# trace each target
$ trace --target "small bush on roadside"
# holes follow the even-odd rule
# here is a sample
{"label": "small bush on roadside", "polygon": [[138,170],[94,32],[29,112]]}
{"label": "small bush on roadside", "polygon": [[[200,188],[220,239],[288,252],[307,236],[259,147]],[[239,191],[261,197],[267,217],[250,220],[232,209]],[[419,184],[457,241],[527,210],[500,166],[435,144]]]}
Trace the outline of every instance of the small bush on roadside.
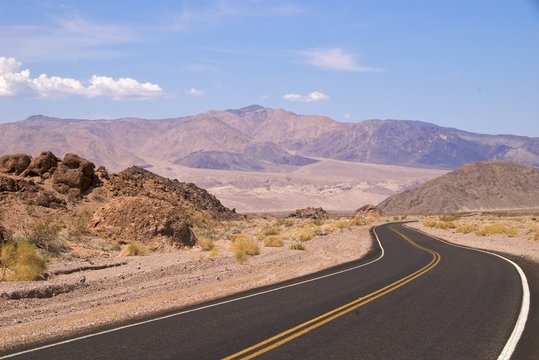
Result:
{"label": "small bush on roadside", "polygon": [[363,226],[368,224],[367,220],[363,218],[355,218],[357,219],[353,219],[351,223],[352,226]]}
{"label": "small bush on roadside", "polygon": [[240,234],[233,237],[232,242],[231,249],[239,263],[243,263],[247,258],[247,256],[252,256],[260,254],[260,249],[254,240],[244,235]]}
{"label": "small bush on roadside", "polygon": [[422,223],[426,226],[432,228],[444,229],[445,230],[450,229],[454,229],[457,227],[454,221],[447,221],[441,220],[437,218],[431,217],[427,217],[422,220]]}
{"label": "small bush on roadside", "polygon": [[139,242],[134,242],[136,243],[131,243],[124,246],[120,252],[120,256],[124,257],[135,256],[145,256],[149,255],[149,249],[144,244]]}
{"label": "small bush on roadside", "polygon": [[467,234],[476,231],[478,225],[474,223],[469,223],[467,224],[461,224],[457,225],[455,232],[460,233]]}
{"label": "small bush on roadside", "polygon": [[297,234],[297,239],[302,242],[309,241],[313,239],[315,235],[312,232],[305,230]]}
{"label": "small bush on roadside", "polygon": [[305,248],[303,244],[299,243],[295,242],[297,243],[292,243],[289,247],[289,249],[294,250],[305,250]]}
{"label": "small bush on roadside", "polygon": [[46,269],[46,259],[38,253],[34,245],[25,240],[21,240],[17,242],[4,242],[0,248],[0,281],[25,281],[37,279]]}
{"label": "small bush on roadside", "polygon": [[538,239],[539,241],[539,225],[533,224],[529,225],[527,226],[529,227],[527,227],[530,232],[532,236],[532,239],[537,241]]}
{"label": "small bush on roadside", "polygon": [[342,232],[347,229],[349,229],[351,226],[351,222],[349,221],[340,220],[340,221],[335,222],[334,226]]}
{"label": "small bush on roadside", "polygon": [[263,241],[265,247],[282,247],[284,244],[282,238],[276,235],[273,235],[266,237]]}
{"label": "small bush on roadside", "polygon": [[479,236],[483,236],[500,234],[504,234],[510,237],[516,236],[518,232],[517,228],[504,223],[493,223],[491,224],[483,224],[477,228],[476,233]]}
{"label": "small bush on roadside", "polygon": [[197,236],[197,241],[203,251],[211,251],[215,246],[212,239],[208,238],[204,236]]}

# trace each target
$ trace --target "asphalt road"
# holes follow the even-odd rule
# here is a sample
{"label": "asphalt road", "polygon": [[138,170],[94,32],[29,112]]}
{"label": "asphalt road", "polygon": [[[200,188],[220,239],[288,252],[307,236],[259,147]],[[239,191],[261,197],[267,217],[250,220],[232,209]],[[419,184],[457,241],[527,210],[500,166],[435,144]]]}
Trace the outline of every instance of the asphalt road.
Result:
{"label": "asphalt road", "polygon": [[[375,228],[382,247],[365,259],[302,279],[299,286],[289,282],[228,298],[197,308],[186,309],[140,324],[129,324],[125,327],[86,337],[21,354],[16,359],[204,359],[256,357],[287,359],[497,359],[514,329],[521,308],[522,296],[521,280],[515,268],[509,263],[495,256],[451,246],[398,224],[388,224]],[[537,351],[532,343],[529,350],[521,350],[519,357],[524,358]]]}

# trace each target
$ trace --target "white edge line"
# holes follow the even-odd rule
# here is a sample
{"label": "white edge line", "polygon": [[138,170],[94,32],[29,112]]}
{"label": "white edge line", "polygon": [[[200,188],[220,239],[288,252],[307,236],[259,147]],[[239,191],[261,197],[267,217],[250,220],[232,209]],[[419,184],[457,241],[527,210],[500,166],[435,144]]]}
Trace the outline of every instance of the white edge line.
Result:
{"label": "white edge line", "polygon": [[246,299],[289,288],[312,282],[351,271],[364,267],[378,261],[384,257],[385,251],[381,243],[375,230],[377,226],[374,226],[372,229],[381,251],[380,256],[375,259],[361,265],[339,271],[314,278],[283,286],[236,298],[212,304],[159,317],[122,326],[82,336],[42,346],[3,356],[0,357],[0,359],[5,359],[62,345],[77,341],[110,333],[133,327],[150,323],[202,310],[230,303]]}
{"label": "white edge line", "polygon": [[530,303],[530,294],[528,281],[524,272],[518,264],[511,260],[501,255],[488,251],[460,245],[452,243],[446,240],[427,233],[421,230],[405,226],[409,229],[425,234],[451,246],[457,247],[473,251],[484,253],[498,257],[510,263],[517,271],[521,279],[522,293],[522,299],[520,312],[512,332],[497,360],[509,360],[511,357],[523,333],[528,318]]}

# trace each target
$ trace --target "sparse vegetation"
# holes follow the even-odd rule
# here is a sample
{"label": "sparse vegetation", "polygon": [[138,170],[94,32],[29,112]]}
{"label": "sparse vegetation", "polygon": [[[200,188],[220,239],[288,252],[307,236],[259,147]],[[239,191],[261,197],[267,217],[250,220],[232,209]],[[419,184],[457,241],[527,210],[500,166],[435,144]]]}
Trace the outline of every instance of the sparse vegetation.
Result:
{"label": "sparse vegetation", "polygon": [[313,239],[315,235],[315,234],[310,231],[306,230],[303,230],[297,234],[297,239],[302,242],[309,241]]}
{"label": "sparse vegetation", "polygon": [[212,239],[206,237],[202,235],[198,236],[197,237],[197,241],[203,251],[209,251],[213,250],[215,246]]}
{"label": "sparse vegetation", "polygon": [[351,226],[351,222],[349,221],[343,220],[339,220],[334,223],[334,226],[342,232],[345,230],[350,228]]}
{"label": "sparse vegetation", "polygon": [[464,224],[458,224],[455,230],[457,233],[461,233],[466,234],[476,231],[476,230],[478,226],[476,223],[468,223]]}
{"label": "sparse vegetation", "polygon": [[263,240],[263,242],[265,247],[281,247],[284,245],[283,241],[281,237],[276,235],[271,235],[267,237]]}
{"label": "sparse vegetation", "polygon": [[72,235],[77,236],[89,235],[90,231],[88,227],[92,218],[92,213],[86,210],[81,212],[77,215],[77,216],[75,220],[73,228]]}
{"label": "sparse vegetation", "polygon": [[120,253],[120,256],[124,257],[135,256],[145,256],[149,255],[150,252],[148,248],[142,243],[138,242],[134,242],[126,245],[123,247]]}
{"label": "sparse vegetation", "polygon": [[68,245],[57,236],[61,229],[61,226],[57,224],[51,216],[45,216],[35,220],[29,224],[27,228],[23,230],[24,238],[34,245],[38,248],[50,253],[58,254],[68,249]]}
{"label": "sparse vegetation", "polygon": [[516,236],[518,232],[518,228],[505,223],[491,223],[487,224],[484,224],[478,227],[476,231],[476,235],[481,236],[493,235],[500,234],[504,234],[510,237]]}
{"label": "sparse vegetation", "polygon": [[292,243],[289,247],[289,249],[294,250],[305,250],[305,248],[303,244],[302,243],[294,242],[296,243]]}
{"label": "sparse vegetation", "polygon": [[233,236],[231,248],[236,258],[239,263],[243,263],[247,260],[247,256],[252,256],[260,254],[260,249],[254,240],[242,234]]}
{"label": "sparse vegetation", "polygon": [[422,220],[422,223],[426,226],[431,228],[446,229],[456,229],[457,226],[454,221],[450,220],[443,220],[439,218],[433,217],[427,217]]}
{"label": "sparse vegetation", "polygon": [[278,235],[280,234],[280,230],[278,227],[272,226],[267,226],[263,228],[262,234],[265,236],[273,236]]}
{"label": "sparse vegetation", "polygon": [[25,240],[21,240],[16,242],[6,242],[0,245],[0,281],[21,281],[34,280],[44,273],[46,266],[46,260],[43,256],[39,254],[34,245]]}

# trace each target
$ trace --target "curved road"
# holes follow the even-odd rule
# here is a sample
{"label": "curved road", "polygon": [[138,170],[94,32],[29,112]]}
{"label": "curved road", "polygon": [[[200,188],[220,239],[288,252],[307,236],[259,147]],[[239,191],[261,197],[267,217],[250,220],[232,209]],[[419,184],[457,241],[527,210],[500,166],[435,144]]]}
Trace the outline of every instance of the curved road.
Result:
{"label": "curved road", "polygon": [[201,306],[118,328],[114,328],[58,343],[51,343],[41,348],[21,349],[17,359],[184,359],[250,358],[255,357],[285,359],[497,359],[509,339],[521,310],[522,292],[521,280],[517,271],[510,263],[496,256],[452,246],[398,224],[387,224],[374,228],[381,246],[366,259],[297,280],[245,293]]}

